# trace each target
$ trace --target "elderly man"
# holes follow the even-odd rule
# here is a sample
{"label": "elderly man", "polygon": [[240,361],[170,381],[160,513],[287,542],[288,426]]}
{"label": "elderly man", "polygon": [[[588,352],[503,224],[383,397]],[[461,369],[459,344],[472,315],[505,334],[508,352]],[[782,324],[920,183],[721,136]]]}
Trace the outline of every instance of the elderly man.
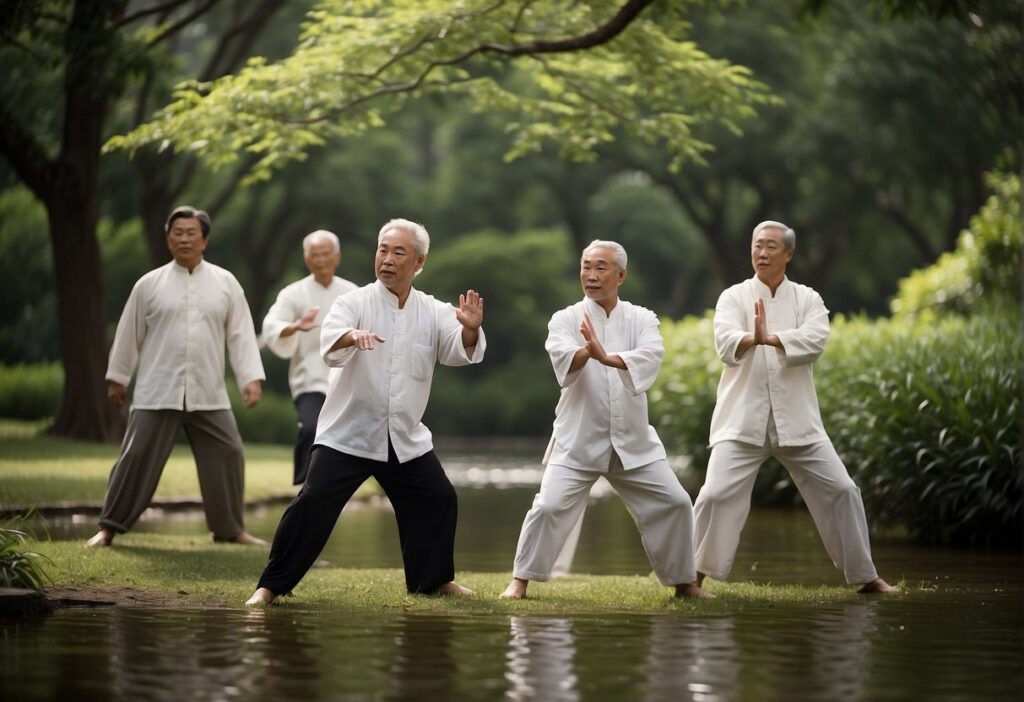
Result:
{"label": "elderly man", "polygon": [[402,219],[388,221],[379,232],[375,264],[376,281],[336,299],[322,326],[321,351],[327,365],[342,370],[334,375],[319,420],[308,473],[300,492],[284,513],[273,541],[269,561],[248,605],[271,604],[278,595],[290,593],[321,553],[345,504],[364,481],[373,476],[393,503],[409,593],[460,595],[471,592],[454,582],[454,541],[457,518],[457,496],[433,450],[430,431],[420,422],[429,396],[435,363],[456,366],[481,362],[484,353],[483,300],[473,289],[461,295],[457,309],[417,290],[411,284],[423,267],[429,248],[429,235],[422,225]]}
{"label": "elderly man", "polygon": [[289,385],[298,416],[298,436],[294,452],[293,484],[298,485],[305,480],[318,417],[325,400],[328,383],[328,372],[319,350],[319,330],[327,311],[338,296],[358,288],[355,284],[334,275],[342,257],[338,237],[327,230],[317,230],[307,235],[302,242],[305,263],[311,274],[283,288],[262,322],[262,341],[276,355],[289,360]]}
{"label": "elderly man", "polygon": [[664,352],[658,319],[651,311],[619,299],[619,289],[627,274],[627,252],[616,242],[595,240],[582,252],[580,277],[585,299],[552,315],[546,345],[561,392],[540,490],[524,520],[515,558],[512,581],[500,597],[512,599],[524,598],[529,580],[547,580],[569,533],[581,517],[591,486],[603,475],[617,491],[634,518],[654,571],[662,584],[674,586],[676,597],[710,597],[695,584],[692,502],[667,463],[665,450],[654,428],[649,425],[646,392],[658,375]]}
{"label": "elderly man", "polygon": [[871,557],[867,522],[860,494],[824,430],[813,381],[813,363],[823,352],[829,333],[828,313],[818,292],[789,280],[784,273],[795,252],[795,232],[783,223],[765,220],[752,233],[751,255],[755,276],[722,292],[716,307],[714,327],[716,349],[725,366],[721,377],[710,432],[711,453],[706,479],[695,505],[698,583],[706,576],[724,580],[731,570],[740,535],[749,512],[752,488],[760,465],[773,456],[786,467],[809,508],[830,558],[849,583],[864,584],[859,592],[891,592],[897,590],[878,576]]}
{"label": "elderly man", "polygon": [[224,385],[225,345],[245,404],[251,407],[259,402],[265,377],[250,312],[241,287],[231,272],[203,260],[212,223],[206,212],[184,205],[172,211],[164,227],[173,261],[144,275],[134,286],[121,316],[110,353],[107,374],[109,399],[120,408],[126,400],[126,389],[137,363],[138,371],[127,429],[109,480],[97,534],[87,542],[90,547],[110,545],[116,533],[127,532],[150,503],[180,427],[184,428],[195,458],[207,523],[216,541],[266,545],[264,541],[248,534],[243,527],[244,456],[241,440]]}

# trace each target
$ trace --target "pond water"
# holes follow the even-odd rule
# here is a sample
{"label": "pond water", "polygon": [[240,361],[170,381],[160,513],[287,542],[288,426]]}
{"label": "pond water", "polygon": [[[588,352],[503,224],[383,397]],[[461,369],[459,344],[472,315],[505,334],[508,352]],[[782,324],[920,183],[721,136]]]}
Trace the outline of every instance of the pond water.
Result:
{"label": "pond water", "polygon": [[[896,598],[869,598],[853,603],[810,606],[749,604],[723,616],[605,614],[573,617],[303,612],[301,606],[267,610],[65,609],[51,616],[0,623],[0,700],[402,700],[1019,700],[1024,694],[1022,605],[1024,565],[1021,555],[914,548],[896,537],[873,540],[876,565],[889,581],[905,580],[911,591]],[[519,528],[540,473],[527,465],[466,457],[445,462],[461,496],[456,566],[459,571],[510,571]],[[841,583],[823,551],[807,511],[754,510],[744,534],[732,579],[810,585]],[[631,521],[620,501],[599,489],[588,509],[573,571],[600,574],[647,574],[650,569]],[[344,513],[323,557],[343,567],[401,567],[393,515],[385,508],[352,508]],[[167,533],[206,533],[201,514],[171,519],[146,519],[136,528]],[[247,514],[249,531],[270,538],[284,507]],[[57,524],[50,531],[57,538],[85,538],[95,525]]]}

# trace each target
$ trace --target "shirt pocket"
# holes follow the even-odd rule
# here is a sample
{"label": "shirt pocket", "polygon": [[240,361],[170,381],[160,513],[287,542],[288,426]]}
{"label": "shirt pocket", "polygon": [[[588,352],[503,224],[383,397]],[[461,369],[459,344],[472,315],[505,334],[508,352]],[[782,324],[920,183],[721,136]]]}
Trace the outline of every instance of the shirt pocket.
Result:
{"label": "shirt pocket", "polygon": [[431,377],[436,358],[435,347],[415,343],[411,345],[410,357],[411,355],[410,374],[413,379],[419,381],[428,381]]}

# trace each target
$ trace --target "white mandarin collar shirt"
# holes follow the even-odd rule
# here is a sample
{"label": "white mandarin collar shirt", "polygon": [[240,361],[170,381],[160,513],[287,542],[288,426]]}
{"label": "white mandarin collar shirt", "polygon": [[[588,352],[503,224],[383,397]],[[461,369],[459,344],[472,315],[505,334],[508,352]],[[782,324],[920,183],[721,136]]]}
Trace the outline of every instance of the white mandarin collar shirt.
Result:
{"label": "white mandarin collar shirt", "polygon": [[[431,432],[421,421],[429,395],[435,363],[456,366],[480,363],[487,344],[481,327],[476,346],[468,350],[463,347],[461,337],[463,327],[457,320],[454,307],[412,288],[403,308],[398,308],[398,299],[379,280],[336,298],[323,323],[320,342],[321,354],[327,365],[342,370],[331,372],[327,397],[319,418],[315,442],[344,453],[383,462],[387,460],[389,437],[399,462],[404,463],[432,450]],[[386,339],[367,352],[351,347],[331,352],[331,347],[345,334],[355,329],[369,330]]]}
{"label": "white mandarin collar shirt", "polygon": [[[290,360],[288,378],[292,397],[311,392],[326,393],[328,388],[328,370],[320,353],[320,328],[334,301],[338,296],[357,289],[357,285],[336,275],[327,287],[317,282],[312,274],[289,285],[280,291],[274,304],[263,319],[262,341],[275,355]],[[286,337],[281,337],[281,332],[313,306],[319,307],[315,326],[307,331],[298,331]]]}
{"label": "white mandarin collar shirt", "polygon": [[231,409],[224,383],[225,347],[239,388],[255,380],[265,379],[252,319],[241,287],[231,272],[203,260],[191,272],[173,261],[148,273],[137,281],[122,312],[110,352],[106,380],[128,385],[137,362],[138,372],[131,405],[135,409],[216,410]]}
{"label": "white mandarin collar shirt", "polygon": [[[768,437],[779,446],[805,446],[828,439],[822,422],[813,379],[813,363],[823,352],[830,330],[827,310],[819,294],[811,288],[784,279],[773,297],[768,287],[755,276],[725,290],[718,300],[714,318],[715,345],[719,356],[725,364],[718,388],[716,405],[711,423],[710,444],[731,440],[762,446]],[[765,300],[767,330],[781,339],[784,349],[763,345],[752,347],[738,360],[734,354],[743,335],[754,331],[754,303],[759,297]],[[774,431],[769,432],[769,417],[774,422]]]}
{"label": "white mandarin collar shirt", "polygon": [[[653,312],[620,299],[609,316],[594,300],[585,299],[554,314],[548,325],[549,333],[545,346],[561,389],[552,437],[544,462],[584,470],[607,470],[614,450],[627,471],[666,457],[665,450],[654,428],[649,424],[646,392],[657,377],[664,353],[658,320]],[[580,331],[584,312],[588,314],[598,338],[608,354],[618,354],[628,366],[626,370],[611,368],[591,359],[581,369],[569,373],[572,357],[585,342]]]}

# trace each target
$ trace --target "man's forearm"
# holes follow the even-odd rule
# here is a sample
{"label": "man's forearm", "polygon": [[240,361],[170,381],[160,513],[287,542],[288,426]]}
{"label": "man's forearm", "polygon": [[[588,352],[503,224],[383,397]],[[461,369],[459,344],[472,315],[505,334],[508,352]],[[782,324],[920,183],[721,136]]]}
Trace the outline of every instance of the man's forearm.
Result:
{"label": "man's forearm", "polygon": [[590,354],[586,347],[580,347],[574,355],[570,364],[568,371],[570,373],[580,370],[587,362],[590,358]]}
{"label": "man's forearm", "polygon": [[461,338],[463,347],[467,350],[476,346],[479,340],[479,329],[469,329],[468,327],[462,326]]}

